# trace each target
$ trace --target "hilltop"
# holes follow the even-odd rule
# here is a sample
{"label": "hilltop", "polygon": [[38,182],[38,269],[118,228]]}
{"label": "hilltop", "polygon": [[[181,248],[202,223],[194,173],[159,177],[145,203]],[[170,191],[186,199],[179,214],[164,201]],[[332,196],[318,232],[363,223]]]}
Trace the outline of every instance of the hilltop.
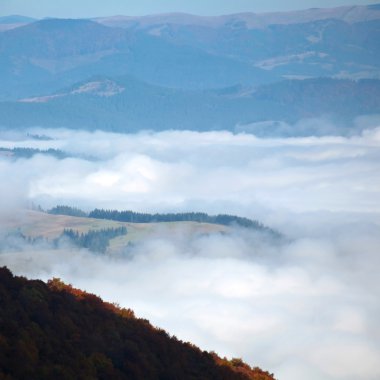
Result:
{"label": "hilltop", "polygon": [[9,218],[3,225],[6,233],[1,244],[0,248],[9,249],[9,243],[16,250],[25,244],[32,244],[46,242],[47,246],[56,248],[60,239],[70,240],[74,245],[87,248],[91,251],[117,255],[131,247],[157,235],[157,233],[173,236],[194,238],[198,236],[228,234],[232,232],[234,227],[247,228],[252,232],[259,234],[262,239],[273,239],[279,242],[283,237],[280,233],[264,225],[257,221],[232,215],[209,215],[205,213],[196,213],[192,212],[184,213],[160,214],[137,213],[130,211],[102,210],[96,209],[89,213],[85,213],[81,210],[65,206],[57,206],[47,213],[33,210],[27,210],[20,216],[15,215],[14,218]]}

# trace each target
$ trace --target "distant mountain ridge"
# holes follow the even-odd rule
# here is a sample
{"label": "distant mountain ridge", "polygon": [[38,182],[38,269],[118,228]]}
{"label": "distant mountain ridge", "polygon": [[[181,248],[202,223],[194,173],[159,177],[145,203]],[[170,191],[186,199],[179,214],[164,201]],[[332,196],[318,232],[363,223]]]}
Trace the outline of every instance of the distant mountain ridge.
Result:
{"label": "distant mountain ridge", "polygon": [[0,34],[0,77],[2,84],[0,91],[0,99],[7,100],[34,95],[38,95],[51,91],[56,91],[63,87],[88,78],[93,75],[107,75],[112,76],[129,75],[157,85],[187,89],[221,87],[237,83],[266,83],[272,81],[274,76],[261,69],[244,62],[239,62],[226,56],[217,56],[196,47],[175,44],[145,33],[106,27],[88,20],[43,20]]}
{"label": "distant mountain ridge", "polygon": [[242,22],[250,29],[264,28],[270,25],[288,24],[300,24],[322,20],[333,19],[340,20],[349,23],[354,23],[380,19],[380,2],[379,4],[366,6],[346,6],[331,8],[313,8],[296,11],[258,13],[247,12],[218,16],[200,16],[184,13],[171,13],[142,16],[124,16],[120,15],[116,16],[94,18],[93,20],[108,26],[125,28],[134,27],[145,28],[160,25],[184,25],[209,26],[217,28],[223,25]]}
{"label": "distant mountain ridge", "polygon": [[24,24],[33,22],[37,21],[37,19],[29,17],[17,15],[12,15],[8,16],[0,17],[0,24]]}
{"label": "distant mountain ridge", "polygon": [[17,28],[36,21],[38,20],[30,17],[29,17],[17,15],[12,15],[8,16],[0,17],[0,32],[8,30]]}
{"label": "distant mountain ridge", "polygon": [[0,126],[60,126],[91,129],[96,128],[126,132],[144,129],[160,130],[164,128],[206,130],[228,129],[256,123],[271,121],[293,123],[306,118],[325,117],[352,125],[357,116],[380,114],[378,98],[378,80],[380,76],[380,5],[305,10],[292,12],[258,14],[246,13],[225,16],[205,17],[182,14],[171,14],[140,17],[124,17],[98,18],[93,20],[51,19],[42,20],[0,33]]}
{"label": "distant mountain ridge", "polygon": [[[126,27],[139,25],[139,27],[145,27],[162,24],[195,25],[212,26],[217,27],[223,24],[239,21],[246,22],[248,28],[258,28],[265,27],[272,24],[296,24],[328,19],[337,19],[349,23],[354,23],[380,19],[380,3],[365,6],[361,5],[345,6],[329,8],[309,8],[296,11],[266,12],[257,13],[251,12],[242,12],[230,15],[212,16],[200,16],[192,14],[178,12],[140,16],[117,15],[113,16],[92,18],[92,20],[108,26],[117,27]],[[26,16],[18,15],[4,16],[0,18],[0,24],[25,24],[38,21],[38,19]]]}
{"label": "distant mountain ridge", "polygon": [[[37,97],[26,98],[15,102],[0,102],[0,127],[24,128],[29,127],[58,127],[77,128],[93,130],[98,129],[126,133],[135,132],[139,130],[160,130],[171,129],[204,131],[209,130],[225,130],[257,133],[264,136],[271,136],[277,133],[290,135],[319,134],[318,130],[300,131],[296,127],[281,131],[281,124],[276,127],[262,128],[261,121],[276,121],[285,122],[291,125],[301,119],[328,118],[338,126],[343,126],[339,133],[349,135],[359,131],[353,122],[358,116],[380,114],[380,80],[366,80],[356,81],[331,79],[327,78],[303,80],[290,80],[262,86],[252,87],[233,86],[226,89],[189,91],[154,86],[129,77],[110,78],[106,77],[95,77],[87,81],[76,84],[54,94]],[[338,133],[335,129],[330,134]]]}
{"label": "distant mountain ridge", "polygon": [[257,15],[248,13],[216,17],[204,17],[182,14],[174,14],[139,17],[98,18],[94,21],[81,19],[73,20],[47,19],[27,24],[21,27],[0,33],[0,100],[14,100],[18,98],[45,94],[86,79],[93,75],[105,75],[112,76],[129,75],[146,82],[165,87],[188,89],[220,88],[237,84],[252,85],[275,82],[288,77],[333,77],[368,78],[380,77],[380,50],[378,42],[380,38],[380,9],[376,7],[343,7],[330,9],[314,9],[302,11]]}

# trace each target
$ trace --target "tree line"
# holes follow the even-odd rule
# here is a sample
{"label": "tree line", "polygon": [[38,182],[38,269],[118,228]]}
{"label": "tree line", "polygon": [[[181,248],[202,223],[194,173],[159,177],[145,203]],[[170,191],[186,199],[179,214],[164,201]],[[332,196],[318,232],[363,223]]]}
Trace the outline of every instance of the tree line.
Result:
{"label": "tree line", "polygon": [[257,230],[262,232],[266,232],[274,236],[280,237],[279,233],[264,225],[258,221],[247,218],[234,215],[226,214],[209,215],[209,214],[202,212],[165,213],[142,213],[129,210],[121,211],[115,210],[99,209],[97,208],[87,213],[75,207],[60,205],[46,211],[51,214],[75,216],[78,217],[87,217],[97,219],[102,219],[133,223],[149,223],[172,222],[194,222],[215,224],[228,226],[232,225]]}
{"label": "tree line", "polygon": [[43,150],[36,148],[20,147],[8,148],[0,147],[0,153],[5,154],[9,154],[11,157],[16,158],[30,158],[37,154],[49,155],[54,157],[58,159],[63,159],[69,157],[66,153],[61,150],[51,148],[44,150]]}
{"label": "tree line", "polygon": [[49,214],[74,216],[79,217],[86,217],[98,219],[105,219],[123,222],[138,223],[180,222],[194,222],[227,225],[235,224],[247,228],[264,229],[266,228],[260,222],[243,217],[228,214],[208,215],[207,213],[199,212],[169,213],[156,213],[152,214],[148,213],[141,213],[128,210],[124,211],[99,209],[95,208],[92,212],[87,213],[78,208],[63,205],[59,205],[47,211]]}
{"label": "tree line", "polygon": [[87,213],[78,208],[62,205],[58,205],[47,211],[49,214],[58,215],[65,215],[79,217],[87,217],[88,215]]}
{"label": "tree line", "polygon": [[171,213],[162,213],[164,214],[157,213],[153,214],[147,213],[140,213],[132,211],[123,211],[113,210],[95,209],[88,214],[88,217],[98,219],[105,219],[123,222],[138,223],[149,223],[172,222],[194,222],[215,224],[228,226],[231,225],[236,225],[242,227],[260,230],[273,231],[256,220],[255,220],[228,214],[208,215],[207,213],[197,212]]}
{"label": "tree line", "polygon": [[127,231],[126,227],[122,226],[117,228],[111,228],[96,230],[90,230],[86,233],[80,233],[71,229],[65,229],[62,234],[60,238],[65,237],[69,239],[76,245],[79,247],[86,248],[94,252],[105,253],[109,245],[110,240],[114,238],[119,236],[126,235]]}

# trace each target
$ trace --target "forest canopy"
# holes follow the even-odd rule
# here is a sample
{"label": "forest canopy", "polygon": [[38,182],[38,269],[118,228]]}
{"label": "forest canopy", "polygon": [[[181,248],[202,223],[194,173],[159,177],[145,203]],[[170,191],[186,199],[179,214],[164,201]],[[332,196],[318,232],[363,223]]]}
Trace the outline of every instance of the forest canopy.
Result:
{"label": "forest canopy", "polygon": [[191,344],[182,342],[164,331],[153,327],[147,320],[136,318],[132,310],[121,308],[114,304],[104,302],[98,297],[67,285],[57,278],[50,280],[47,284],[39,280],[28,280],[22,277],[16,277],[4,266],[0,272],[0,379],[8,380],[15,379],[60,379],[64,380],[79,379],[178,380],[193,380],[198,379],[209,380],[274,380],[272,375],[257,368],[252,368],[239,359],[228,360],[220,358],[216,354],[203,351]]}

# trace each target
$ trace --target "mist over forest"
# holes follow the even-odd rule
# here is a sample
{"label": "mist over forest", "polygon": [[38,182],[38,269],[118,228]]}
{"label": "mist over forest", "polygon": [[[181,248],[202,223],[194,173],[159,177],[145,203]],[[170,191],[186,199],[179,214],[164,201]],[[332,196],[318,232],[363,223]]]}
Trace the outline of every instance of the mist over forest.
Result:
{"label": "mist over forest", "polygon": [[[128,135],[53,129],[2,134],[2,145],[8,149],[25,146],[40,150],[31,157],[2,157],[1,165],[2,228],[23,224],[24,209],[32,203],[45,209],[67,203],[88,211],[95,207],[146,212],[172,212],[201,210],[213,214],[221,211],[256,219],[287,236],[285,241],[279,243],[250,230],[234,226],[227,234],[220,232],[194,234],[187,225],[174,229],[164,224],[125,251],[110,255],[97,255],[67,242],[54,249],[50,243],[19,243],[17,250],[10,242],[1,247],[1,262],[17,274],[46,279],[56,277],[134,310],[140,316],[199,346],[269,368],[280,378],[290,378],[301,369],[306,376],[332,379],[377,376],[378,338],[376,323],[378,313],[377,300],[380,290],[376,279],[380,230],[378,205],[380,140],[378,129],[353,137],[324,137],[261,139],[251,135],[222,132],[179,132],[143,133]],[[38,152],[55,149],[65,152],[65,159]],[[41,140],[29,136],[43,133],[50,138]]]}

